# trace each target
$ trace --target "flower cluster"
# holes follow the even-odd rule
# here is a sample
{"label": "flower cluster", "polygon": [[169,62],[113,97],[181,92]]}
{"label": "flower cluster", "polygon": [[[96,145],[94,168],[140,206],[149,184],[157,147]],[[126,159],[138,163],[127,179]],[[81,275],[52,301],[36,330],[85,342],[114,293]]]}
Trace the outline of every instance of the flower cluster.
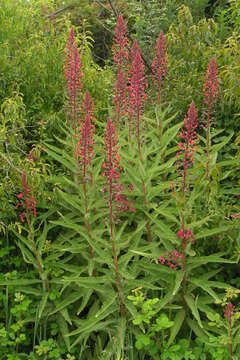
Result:
{"label": "flower cluster", "polygon": [[192,244],[193,246],[195,243],[195,239],[192,230],[186,229],[185,229],[183,225],[182,225],[181,229],[178,231],[177,236],[179,238],[182,240],[182,247],[183,251],[185,250],[188,242],[190,241]]}
{"label": "flower cluster", "polygon": [[130,85],[129,89],[130,103],[130,108],[134,110],[135,111],[139,111],[143,102],[144,99],[146,99],[146,95],[145,90],[146,83],[144,75],[144,65],[139,47],[139,46],[136,40],[134,40],[131,52],[131,56],[132,62],[130,70]]}
{"label": "flower cluster", "polygon": [[140,139],[141,133],[141,128],[140,124],[141,110],[143,108],[143,104],[146,97],[145,89],[146,83],[144,75],[144,65],[138,44],[136,40],[134,40],[131,53],[132,62],[130,70],[129,87],[129,139],[131,139],[131,135],[132,121],[133,115],[136,114],[137,120],[137,131],[138,149],[141,160],[141,137]]}
{"label": "flower cluster", "polygon": [[205,81],[203,85],[204,98],[204,102],[210,106],[213,104],[219,93],[219,84],[217,76],[218,74],[218,69],[217,65],[216,60],[215,58],[211,58],[210,62],[207,69]]}
{"label": "flower cluster", "polygon": [[117,24],[115,30],[115,36],[114,43],[113,47],[114,61],[118,66],[120,68],[122,68],[123,64],[128,60],[128,47],[127,28],[122,14],[120,14],[117,20]]}
{"label": "flower cluster", "polygon": [[162,78],[166,78],[166,72],[168,68],[168,57],[166,49],[166,44],[163,31],[161,32],[157,41],[156,50],[156,55],[153,61],[152,66],[152,71],[154,75],[154,76],[157,80],[158,84],[158,101],[160,104],[160,98],[161,84]]}
{"label": "flower cluster", "polygon": [[[117,137],[117,133],[116,133],[114,125],[109,118],[107,122],[106,132],[104,140],[105,144],[105,160],[103,161],[102,170],[103,168],[102,176],[105,176],[107,178],[109,189],[109,196],[110,194],[109,201],[111,201],[110,207],[114,204],[112,204],[114,197],[116,202],[116,209],[120,212],[128,211],[133,212],[135,211],[133,204],[133,202],[129,202],[127,196],[123,194],[123,187],[119,181],[119,177],[121,170],[120,160],[120,156],[118,152]],[[133,187],[131,184],[129,187],[129,191],[133,191]]]}
{"label": "flower cluster", "polygon": [[120,212],[125,212],[127,211],[134,212],[137,210],[134,208],[133,201],[128,200],[127,196],[122,193],[123,189],[123,187],[119,182],[116,187],[116,193],[115,197],[117,209]]}
{"label": "flower cluster", "polygon": [[23,211],[19,213],[21,214],[19,216],[22,223],[24,223],[24,218],[29,218],[31,212],[36,219],[37,214],[36,209],[36,201],[33,195],[32,194],[27,182],[26,172],[24,171],[22,174],[21,178],[23,187],[23,191],[17,195],[18,201],[17,206],[16,204],[16,209],[21,208],[23,208]]}
{"label": "flower cluster", "polygon": [[66,52],[65,65],[65,77],[67,81],[68,94],[69,102],[69,116],[75,131],[76,136],[76,121],[78,114],[77,104],[80,97],[82,86],[81,79],[83,76],[82,69],[81,71],[82,65],[77,46],[76,46],[74,29],[71,28],[66,47],[65,54]]}
{"label": "flower cluster", "polygon": [[179,137],[181,140],[178,144],[178,151],[176,155],[178,161],[178,159],[179,155],[183,154],[182,166],[184,170],[185,170],[193,164],[194,156],[196,149],[196,145],[198,140],[198,136],[196,130],[198,126],[197,113],[194,102],[193,100],[189,108],[187,116],[185,116],[184,121],[184,128],[182,128],[180,132]]}
{"label": "flower cluster", "polygon": [[118,182],[121,169],[120,160],[120,156],[118,152],[117,138],[117,134],[115,130],[114,124],[112,123],[111,119],[108,119],[106,127],[106,131],[104,139],[105,147],[105,159],[102,166],[103,170],[103,175],[105,175],[109,182],[110,183],[112,184],[114,180]]}
{"label": "flower cluster", "polygon": [[93,118],[93,103],[90,96],[89,92],[87,91],[83,102],[82,107],[84,115],[83,114],[84,121],[82,122],[79,139],[76,149],[75,153],[75,157],[79,162],[82,167],[83,171],[83,178],[86,182],[87,171],[87,167],[89,166],[94,155],[93,145],[94,125],[92,124]]}
{"label": "flower cluster", "polygon": [[229,321],[231,321],[232,317],[236,313],[236,309],[234,305],[231,302],[227,303],[227,304],[224,309],[224,317]]}
{"label": "flower cluster", "polygon": [[158,259],[158,263],[159,263],[162,265],[166,265],[170,267],[171,269],[175,270],[183,266],[184,254],[175,249],[176,250],[170,251],[172,252],[167,252],[164,256],[160,256]]}
{"label": "flower cluster", "polygon": [[124,115],[126,111],[127,105],[127,96],[126,98],[127,85],[125,72],[125,68],[127,64],[128,60],[128,47],[127,30],[122,14],[120,14],[117,21],[117,25],[115,29],[115,36],[113,48],[114,58],[114,62],[117,68],[117,79],[115,85],[115,95],[114,97],[115,109],[117,116],[117,123],[119,123],[121,114]]}

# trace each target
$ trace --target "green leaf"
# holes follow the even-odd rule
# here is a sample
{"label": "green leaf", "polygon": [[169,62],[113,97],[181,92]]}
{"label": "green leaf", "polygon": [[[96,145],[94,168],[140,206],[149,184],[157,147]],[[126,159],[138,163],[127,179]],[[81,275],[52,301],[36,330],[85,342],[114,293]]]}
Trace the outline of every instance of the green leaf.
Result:
{"label": "green leaf", "polygon": [[174,324],[174,322],[170,320],[169,320],[168,316],[164,313],[162,313],[156,320],[156,324],[155,324],[151,327],[157,332],[162,330],[167,329],[173,326]]}
{"label": "green leaf", "polygon": [[81,292],[80,291],[78,292],[73,292],[67,295],[65,299],[59,302],[56,302],[53,312],[52,310],[49,315],[50,316],[56,313],[65,308],[71,304],[77,301],[83,296]]}
{"label": "green leaf", "polygon": [[182,308],[177,314],[174,319],[174,326],[171,328],[170,335],[168,342],[168,346],[170,346],[175,339],[182,326],[183,322],[185,318],[185,312]]}
{"label": "green leaf", "polygon": [[234,261],[229,260],[221,257],[222,255],[223,257],[224,253],[218,253],[216,254],[215,254],[207,256],[201,256],[194,258],[189,259],[191,260],[187,260],[187,272],[191,272],[194,269],[200,266],[205,265],[209,263],[237,263]]}
{"label": "green leaf", "polygon": [[197,322],[188,317],[187,320],[187,322],[188,324],[195,334],[197,336],[205,341],[208,341],[208,337],[202,329],[203,328],[200,328]]}
{"label": "green leaf", "polygon": [[178,271],[177,273],[176,271],[175,284],[172,295],[175,296],[179,289],[183,280],[184,274],[184,272],[182,271]]}
{"label": "green leaf", "polygon": [[59,313],[58,312],[57,318],[57,322],[59,326],[60,332],[66,345],[68,351],[70,351],[70,340],[68,336],[67,335],[69,334],[68,325],[66,321],[63,316]]}
{"label": "green leaf", "polygon": [[193,315],[197,321],[201,329],[202,327],[203,329],[203,325],[202,325],[198,310],[196,304],[196,300],[191,296],[193,295],[188,294],[187,293],[184,297],[186,301],[187,304],[191,310]]}
{"label": "green leaf", "polygon": [[43,294],[41,301],[39,305],[38,318],[41,319],[42,315],[43,312],[47,303],[48,298],[49,294],[47,291],[45,294]]}
{"label": "green leaf", "polygon": [[206,229],[195,235],[195,239],[197,240],[203,238],[218,234],[223,234],[223,233],[233,229],[237,225],[231,225],[233,224],[229,225],[228,225],[215,228],[211,229]]}
{"label": "green leaf", "polygon": [[196,287],[200,287],[211,296],[212,296],[215,301],[219,301],[219,297],[217,295],[212,289],[209,285],[210,282],[206,280],[197,279],[191,278],[189,278],[189,281],[195,285]]}

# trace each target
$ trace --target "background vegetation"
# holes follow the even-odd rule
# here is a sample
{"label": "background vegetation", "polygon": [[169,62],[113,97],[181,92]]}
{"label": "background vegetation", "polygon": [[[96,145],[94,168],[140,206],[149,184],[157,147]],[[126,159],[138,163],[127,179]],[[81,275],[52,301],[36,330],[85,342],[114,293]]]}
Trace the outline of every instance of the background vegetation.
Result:
{"label": "background vegetation", "polygon": [[[1,161],[0,260],[0,358],[9,360],[28,359],[159,359],[164,360],[199,359],[238,359],[240,355],[239,295],[240,219],[239,193],[240,117],[240,0],[199,1],[157,0],[142,1],[132,0],[122,1],[0,0],[0,157]],[[123,127],[116,129],[121,166],[119,173],[121,188],[117,193],[120,204],[128,204],[123,212],[113,203],[114,218],[109,215],[108,174],[104,179],[104,137],[108,117],[115,121],[114,90],[117,69],[112,55],[117,19],[121,12],[125,20],[129,42],[129,61],[133,41],[137,39],[144,62],[147,98],[141,112],[141,160],[134,131],[130,143],[128,136],[128,115],[123,115]],[[85,179],[79,179],[78,164],[75,154],[77,142],[69,121],[69,101],[64,69],[67,42],[72,25],[75,30],[75,39],[82,64],[83,77],[79,108],[88,90],[94,103],[93,121],[95,129],[94,150],[87,190],[83,186]],[[198,143],[193,165],[188,167],[186,190],[182,196],[182,169],[176,169],[176,157],[183,121],[193,99],[198,113]],[[211,142],[209,161],[206,157],[206,110],[203,88],[209,63],[214,56],[218,67],[219,94],[212,116],[210,134]],[[158,105],[157,85],[153,80],[152,67],[157,39],[164,32],[168,57],[168,70],[162,82],[161,101]],[[177,261],[175,270],[168,266],[174,251],[184,249],[185,267]],[[21,206],[15,206],[25,198],[29,200],[29,218],[22,222],[19,216]],[[187,247],[183,249],[179,231],[185,217],[185,229],[192,231]],[[124,315],[119,309],[119,301],[124,303]],[[209,164],[209,177],[205,176],[207,160]],[[116,273],[121,281],[120,297]],[[151,226],[151,242],[147,225]],[[120,268],[116,271],[116,258]],[[34,206],[38,214],[34,218]],[[27,181],[24,188],[24,173]],[[113,241],[116,249],[114,258]]]}

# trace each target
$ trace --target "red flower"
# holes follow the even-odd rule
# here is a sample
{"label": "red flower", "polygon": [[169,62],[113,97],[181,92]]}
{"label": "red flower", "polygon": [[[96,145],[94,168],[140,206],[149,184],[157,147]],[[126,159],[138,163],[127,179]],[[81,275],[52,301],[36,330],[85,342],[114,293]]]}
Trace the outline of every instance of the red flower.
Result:
{"label": "red flower", "polygon": [[195,241],[192,230],[187,229],[183,228],[183,225],[179,231],[178,230],[177,237],[181,239],[182,239],[183,249],[185,249],[187,244],[187,241],[190,240],[191,240],[192,245],[193,243],[194,245]]}
{"label": "red flower", "polygon": [[144,75],[144,65],[138,44],[136,40],[134,40],[131,53],[132,63],[130,70],[130,77],[129,82],[130,80],[129,95],[130,106],[129,113],[129,138],[130,136],[132,123],[131,125],[133,115],[136,114],[137,120],[137,127],[138,149],[141,159],[141,149],[140,151],[141,141],[140,136],[141,126],[140,121],[141,111],[143,108],[146,97],[145,89],[146,83]]}
{"label": "red flower", "polygon": [[170,267],[171,269],[176,270],[177,268],[181,268],[183,264],[182,261],[184,259],[184,255],[182,252],[178,252],[178,251],[179,250],[175,249],[170,252],[167,252],[164,256],[160,256],[158,259],[158,263],[162,264],[160,265],[165,265]]}
{"label": "red flower", "polygon": [[[184,126],[181,130],[179,136],[181,140],[178,144],[178,151],[176,155],[177,160],[176,164],[181,172],[183,173],[183,177],[182,192],[185,193],[187,168],[191,167],[193,163],[194,157],[196,150],[196,145],[198,140],[198,136],[196,132],[196,128],[198,127],[197,113],[195,105],[193,100],[189,108],[187,116],[184,119]],[[181,160],[179,160],[179,155],[182,155]]]}
{"label": "red flower", "polygon": [[217,76],[218,74],[218,69],[215,57],[211,58],[211,59],[207,69],[205,81],[204,85],[203,83],[204,100],[207,105],[210,101],[210,103],[213,104],[219,93],[219,84]]}
{"label": "red flower", "polygon": [[118,181],[119,177],[119,174],[121,170],[120,160],[120,156],[118,152],[117,137],[117,133],[116,133],[114,125],[110,119],[108,119],[106,129],[105,138],[104,136],[105,150],[105,159],[103,163],[104,174],[110,183],[113,183],[113,181]]}
{"label": "red flower", "polygon": [[114,62],[119,66],[117,67],[121,68],[128,58],[128,47],[127,28],[125,24],[124,19],[122,14],[121,13],[118,17],[117,21],[117,25],[115,29],[115,35],[113,48],[114,58]]}
{"label": "red flower", "polygon": [[82,69],[81,71],[82,65],[79,53],[75,41],[75,35],[74,30],[75,29],[71,28],[66,47],[65,54],[66,52],[65,65],[65,77],[67,81],[67,85],[69,102],[69,117],[76,134],[76,122],[78,111],[77,107],[81,92],[82,88],[81,78],[83,77]]}
{"label": "red flower", "polygon": [[87,175],[87,170],[89,166],[94,155],[93,145],[94,125],[92,124],[93,118],[93,104],[89,92],[86,92],[84,100],[82,106],[84,113],[84,120],[81,127],[79,139],[76,149],[75,156],[76,160],[79,160],[79,162],[82,167],[83,173],[83,178],[85,182]]}
{"label": "red flower", "polygon": [[117,25],[115,31],[115,36],[113,48],[114,62],[117,68],[117,80],[115,84],[115,95],[114,97],[115,109],[117,116],[117,123],[121,122],[120,121],[120,116],[125,114],[127,106],[127,100],[126,96],[127,84],[126,80],[125,67],[127,66],[128,58],[128,47],[127,30],[122,14],[120,14],[117,21]]}
{"label": "red flower", "polygon": [[234,315],[236,311],[235,306],[231,303],[229,303],[225,306],[224,311],[224,317],[230,321],[231,321],[232,316]]}
{"label": "red flower", "polygon": [[219,91],[219,85],[217,75],[218,71],[217,64],[215,58],[212,58],[209,65],[207,69],[205,82],[203,85],[204,98],[204,102],[206,103],[208,108],[207,111],[207,119],[206,134],[207,132],[206,141],[206,158],[207,156],[206,165],[206,174],[207,180],[209,177],[209,161],[210,139],[210,130],[211,120],[212,110],[215,104],[216,98],[218,97]]}
{"label": "red flower", "polygon": [[164,34],[165,33],[161,32],[157,41],[156,50],[156,54],[152,64],[152,70],[154,75],[158,82],[158,101],[160,104],[160,97],[161,85],[162,77],[166,78],[166,73],[168,66],[167,58],[168,59],[166,48],[166,44],[165,41]]}
{"label": "red flower", "polygon": [[130,70],[130,86],[129,90],[130,100],[130,107],[135,111],[140,111],[140,109],[143,104],[143,100],[147,99],[146,98],[145,89],[146,83],[144,75],[144,64],[142,59],[140,50],[138,44],[136,40],[134,40],[131,53],[132,63]]}
{"label": "red flower", "polygon": [[[31,212],[34,217],[37,217],[36,206],[36,201],[32,193],[31,192],[29,187],[27,183],[26,173],[25,170],[22,174],[21,178],[23,187],[23,192],[17,195],[17,197],[19,201],[16,206],[17,210],[20,206],[23,210],[19,215],[21,222],[24,223],[24,217],[28,218],[28,221]],[[29,211],[30,208],[30,212]]]}

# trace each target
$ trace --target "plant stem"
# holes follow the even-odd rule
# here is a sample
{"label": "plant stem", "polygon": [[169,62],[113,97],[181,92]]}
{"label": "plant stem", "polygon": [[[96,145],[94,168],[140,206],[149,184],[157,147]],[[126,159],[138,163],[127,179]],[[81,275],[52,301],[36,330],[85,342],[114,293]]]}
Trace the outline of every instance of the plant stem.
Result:
{"label": "plant stem", "polygon": [[230,360],[233,360],[233,355],[232,340],[232,319],[230,315],[229,324],[230,329],[229,334],[229,348],[230,356]]}
{"label": "plant stem", "polygon": [[[116,246],[113,231],[113,187],[112,178],[110,178],[109,181],[109,197],[110,217],[110,234],[112,245],[112,249],[114,264],[115,265],[116,281],[117,289],[119,302],[121,315],[122,319],[123,319],[125,315],[125,311],[122,294],[121,287],[121,282],[119,272],[119,267],[117,255],[116,250]],[[110,153],[111,155],[111,150]]]}
{"label": "plant stem", "polygon": [[[93,256],[92,239],[90,224],[89,217],[88,205],[87,190],[87,185],[86,178],[84,178],[83,183],[84,202],[85,208],[85,216],[86,220],[85,224],[87,229],[89,240],[89,251],[90,257],[93,261]],[[97,275],[96,274],[96,270],[94,266],[93,272],[93,276]]]}
{"label": "plant stem", "polygon": [[[140,161],[143,165],[143,162],[141,150],[140,131],[140,110],[138,107],[137,114],[137,129],[138,145],[138,149]],[[147,199],[146,188],[146,187],[144,179],[142,179],[142,188],[144,196],[144,206],[146,213],[148,209]],[[151,229],[148,215],[146,214],[145,216],[146,220],[146,224],[148,237],[148,241],[151,242],[152,242]]]}
{"label": "plant stem", "polygon": [[[147,229],[148,241],[151,243],[152,242],[151,229],[149,221],[149,218],[147,214],[145,216],[146,221],[146,225]],[[146,188],[144,180],[142,180],[142,186],[144,197],[144,206],[146,213],[148,208],[147,199]]]}
{"label": "plant stem", "polygon": [[[27,208],[26,210],[26,217],[28,225],[29,231],[29,235],[33,245],[33,253],[36,260],[39,271],[40,277],[42,280],[44,272],[38,255],[35,241],[33,235],[30,218],[29,213]],[[45,291],[46,289],[49,294],[50,290],[49,283],[47,279],[45,279],[44,281],[45,287]]]}
{"label": "plant stem", "polygon": [[140,110],[138,107],[137,112],[137,131],[138,145],[138,149],[140,161],[142,162],[141,146],[140,131]]}
{"label": "plant stem", "polygon": [[108,178],[109,182],[109,204],[110,226],[110,234],[112,245],[112,252],[115,269],[116,281],[117,291],[120,309],[122,320],[125,316],[125,311],[122,293],[121,287],[121,283],[119,271],[119,267],[116,249],[116,247],[113,230],[113,177],[113,161],[112,159],[113,155],[112,146],[113,148],[112,138],[113,137],[109,136],[109,148],[108,152],[109,166],[109,174]]}
{"label": "plant stem", "polygon": [[209,178],[209,158],[210,140],[210,124],[211,106],[211,100],[209,97],[208,106],[208,115],[207,126],[206,143],[206,175],[207,181]]}

